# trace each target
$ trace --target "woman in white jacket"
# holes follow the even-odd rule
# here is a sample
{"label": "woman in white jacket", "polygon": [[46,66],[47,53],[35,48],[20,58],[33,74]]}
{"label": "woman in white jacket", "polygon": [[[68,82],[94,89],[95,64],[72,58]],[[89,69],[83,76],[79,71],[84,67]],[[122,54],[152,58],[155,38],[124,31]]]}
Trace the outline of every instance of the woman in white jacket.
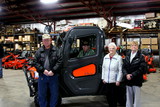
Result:
{"label": "woman in white jacket", "polygon": [[111,42],[108,46],[109,53],[105,56],[103,60],[102,71],[102,80],[103,82],[106,86],[106,96],[108,101],[109,107],[117,107],[117,88],[120,84],[122,77],[122,60],[121,56],[116,53],[117,45],[116,47],[115,43]]}

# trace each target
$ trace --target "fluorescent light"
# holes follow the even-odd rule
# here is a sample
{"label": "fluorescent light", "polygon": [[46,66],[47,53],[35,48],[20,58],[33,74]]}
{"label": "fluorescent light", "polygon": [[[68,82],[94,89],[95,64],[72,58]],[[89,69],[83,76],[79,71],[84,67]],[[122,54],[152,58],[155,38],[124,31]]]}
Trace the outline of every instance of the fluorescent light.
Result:
{"label": "fluorescent light", "polygon": [[117,22],[116,25],[122,27],[128,28],[129,29],[133,29],[134,27],[132,25],[125,23]]}
{"label": "fluorescent light", "polygon": [[50,3],[54,3],[58,1],[59,0],[41,0],[39,1],[46,4]]}

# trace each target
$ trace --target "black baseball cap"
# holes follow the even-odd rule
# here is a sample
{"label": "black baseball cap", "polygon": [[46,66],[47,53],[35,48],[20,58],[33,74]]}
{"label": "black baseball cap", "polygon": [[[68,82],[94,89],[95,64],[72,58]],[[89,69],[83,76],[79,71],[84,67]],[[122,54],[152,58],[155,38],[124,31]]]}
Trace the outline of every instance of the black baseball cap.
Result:
{"label": "black baseball cap", "polygon": [[88,45],[89,47],[89,42],[88,41],[84,41],[82,45]]}

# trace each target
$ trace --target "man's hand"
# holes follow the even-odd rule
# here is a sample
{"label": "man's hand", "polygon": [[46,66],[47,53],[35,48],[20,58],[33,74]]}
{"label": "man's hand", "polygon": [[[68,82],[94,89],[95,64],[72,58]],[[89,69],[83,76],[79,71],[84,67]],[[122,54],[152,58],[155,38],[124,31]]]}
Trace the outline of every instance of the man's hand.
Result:
{"label": "man's hand", "polygon": [[131,80],[132,78],[132,74],[127,74],[126,76],[127,80]]}
{"label": "man's hand", "polygon": [[116,86],[120,86],[120,82],[117,81],[116,84]]}
{"label": "man's hand", "polygon": [[49,71],[48,74],[48,76],[53,76],[55,74],[51,71]]}
{"label": "man's hand", "polygon": [[106,84],[106,83],[103,79],[103,83]]}
{"label": "man's hand", "polygon": [[44,73],[47,77],[49,72],[48,70],[44,70],[43,75]]}

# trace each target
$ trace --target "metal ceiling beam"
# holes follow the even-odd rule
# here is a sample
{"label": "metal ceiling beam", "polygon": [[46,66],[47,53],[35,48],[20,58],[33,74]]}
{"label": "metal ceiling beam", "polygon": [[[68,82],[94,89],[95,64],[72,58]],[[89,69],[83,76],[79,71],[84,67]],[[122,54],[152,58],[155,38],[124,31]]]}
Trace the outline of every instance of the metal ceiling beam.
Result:
{"label": "metal ceiling beam", "polygon": [[[88,10],[90,11],[86,11],[84,10],[82,11],[75,12],[71,12],[65,13],[66,12],[62,13],[54,14],[48,14],[50,13],[47,14],[48,18],[54,17],[55,16],[62,16],[73,15],[84,14],[82,15],[89,14],[97,14],[95,12]],[[14,14],[16,15],[9,15],[1,16],[1,18],[12,18],[20,16],[21,15]],[[27,13],[25,14],[29,15],[27,14],[32,15],[32,12],[31,14]],[[45,12],[44,11],[44,13],[45,13]],[[47,12],[46,11],[46,13],[47,13]],[[37,16],[37,18],[38,18],[38,17]]]}
{"label": "metal ceiling beam", "polygon": [[138,11],[136,12],[124,12],[114,13],[115,16],[123,16],[136,15],[142,15],[146,13],[147,12],[160,12],[158,11]]}
{"label": "metal ceiling beam", "polygon": [[[68,16],[70,17],[74,15],[79,15],[83,16],[89,14],[95,15],[93,14],[97,15],[96,14],[95,12],[89,12],[83,11],[81,12],[74,12],[70,13],[60,14],[48,15],[49,18],[59,17]],[[18,16],[20,15],[16,15],[16,16],[11,17],[13,16],[6,16],[6,18],[13,18],[17,17],[17,19],[20,18],[20,19],[22,18]],[[44,19],[46,18],[40,17],[39,21],[41,19],[45,20]],[[38,17],[37,18],[38,20]]]}
{"label": "metal ceiling beam", "polygon": [[[49,21],[51,21],[51,19],[47,19],[49,18],[40,14],[38,13],[40,12],[36,12],[36,15],[35,12],[31,10],[28,8],[25,7],[28,7],[24,4],[20,5],[19,3],[16,7],[11,7],[13,6],[9,5],[11,1],[12,3],[12,0],[5,0],[5,2],[7,6],[7,10],[16,14],[19,16],[21,16],[27,19],[36,21],[37,22],[41,23],[45,25],[48,25],[46,24],[41,20],[36,20],[39,19],[42,17],[44,17]],[[28,12],[33,14],[35,15],[31,15],[29,16],[25,14],[21,13],[20,14],[20,10],[14,11],[13,9],[17,7],[24,8],[26,8],[28,11]],[[16,0],[18,1],[20,0]]]}
{"label": "metal ceiling beam", "polygon": [[[17,18],[19,19],[11,19],[1,20],[6,24],[17,24],[22,23],[20,24],[24,23],[22,24],[31,23],[38,23],[34,21],[21,18]],[[65,20],[63,19],[67,20],[80,19],[91,18],[95,17],[93,18],[97,17],[101,17],[100,16],[94,15],[89,15],[87,16],[80,16],[82,17],[76,16],[71,17],[65,18],[67,17],[54,18],[55,21]],[[44,21],[45,21],[45,20],[44,19]]]}
{"label": "metal ceiling beam", "polygon": [[125,11],[130,10],[128,11],[133,10],[134,11],[135,10],[139,10],[137,11],[141,10],[146,9],[144,10],[148,9],[152,9],[159,8],[160,10],[160,6],[152,6],[148,7],[149,6],[145,7],[134,7],[130,8],[132,7],[119,8],[115,8],[110,11],[116,11],[120,12],[121,11]]}
{"label": "metal ceiling beam", "polygon": [[146,1],[142,0],[141,1],[137,1],[131,2],[133,1],[129,2],[129,1],[118,3],[111,3],[110,5],[110,3],[103,5],[106,6],[118,6],[124,5],[128,5],[132,4],[130,5],[139,4],[149,3],[156,2],[160,2],[160,0],[144,0]]}
{"label": "metal ceiling beam", "polygon": [[59,17],[66,16],[71,17],[73,15],[80,15],[91,14],[95,14],[96,16],[95,12],[79,12],[77,13],[73,13],[61,14],[57,14],[49,16],[50,17]]}
{"label": "metal ceiling beam", "polygon": [[[51,3],[46,5],[55,5],[53,6],[60,5],[69,4],[78,3],[82,3],[80,1],[70,0],[66,1],[68,0],[60,0],[59,2],[55,4],[56,3]],[[23,2],[22,0],[23,4],[30,5],[34,5],[35,7],[35,4],[43,4],[39,1],[41,0],[23,0]],[[18,4],[17,0],[15,1],[11,1],[9,5],[13,5]],[[5,2],[1,2],[2,7],[3,6],[6,6]],[[4,1],[6,0],[2,0],[0,1]],[[44,5],[45,5],[45,4],[44,3]]]}
{"label": "metal ceiling beam", "polygon": [[[40,10],[36,7],[31,9],[35,11],[40,11],[41,13],[48,12],[46,13],[51,12],[56,12],[67,11],[81,9],[81,10],[85,9],[89,9],[83,5],[82,6],[78,6],[74,7],[76,6],[72,7],[62,8],[57,8],[44,10]],[[2,16],[6,14],[10,14],[13,15],[13,13],[9,12],[8,11],[8,10],[4,12],[1,12],[0,16]],[[3,6],[2,8],[6,10]]]}
{"label": "metal ceiling beam", "polygon": [[[66,11],[74,10],[81,9],[89,9],[83,5],[81,6],[74,7],[62,8],[57,8],[45,10],[40,9],[42,10],[38,10],[37,7],[33,8],[32,9],[32,10],[37,11],[41,11],[41,13],[55,12],[59,11],[57,12]],[[14,14],[10,12],[1,12],[0,16],[4,15],[5,14]],[[3,8],[5,9],[4,6]]]}
{"label": "metal ceiling beam", "polygon": [[[74,19],[71,17],[76,17],[73,15],[77,15],[77,17],[84,17],[89,14],[94,14],[91,16],[98,17],[105,17],[106,19],[107,20],[113,22],[113,19],[111,19],[111,16],[124,15],[129,15],[142,13],[143,14],[150,11],[155,10],[160,8],[157,4],[159,4],[160,0],[143,0],[137,1],[139,0],[134,1],[132,0],[131,2],[127,0],[118,1],[118,3],[114,1],[110,0],[109,1],[99,0],[81,0],[77,1],[73,0],[60,0],[60,2],[55,4],[50,4],[49,6],[57,7],[52,10],[48,10],[45,7],[44,5],[39,2],[39,0],[28,0],[22,1],[19,3],[18,1],[20,0],[16,0],[15,2],[12,0],[8,0],[11,1],[10,4],[11,5],[15,5],[14,3],[18,2],[17,3],[20,8],[22,8],[18,10],[26,9],[28,12],[22,13],[22,15],[20,11],[13,14],[12,14],[14,11],[7,12],[6,14],[11,14],[9,15],[2,16],[4,15],[3,12],[2,13],[3,15],[0,15],[1,19],[0,20],[3,20],[3,18],[12,18],[11,21],[14,17],[18,18],[18,16],[21,16],[27,18],[31,21],[34,20],[39,21],[39,19],[45,20],[54,20],[52,19],[58,20],[58,18],[61,19]],[[146,4],[150,5],[150,2],[153,5],[149,6],[143,7],[138,7],[144,4]],[[133,8],[128,6],[132,6],[133,5],[137,5],[137,7],[133,7]],[[33,7],[33,6],[35,7],[31,9],[34,11],[30,11],[31,7]],[[128,9],[129,10],[134,12],[129,12],[127,13]],[[26,6],[21,6],[21,4],[23,4]],[[72,10],[78,10],[73,12],[72,11]],[[79,10],[81,9],[85,10],[83,11]],[[118,7],[121,6],[125,8]],[[29,12],[27,9],[29,8]],[[9,11],[8,9],[5,10]],[[42,9],[46,9],[47,10],[44,10]],[[3,1],[2,4],[4,4]],[[19,17],[20,18],[22,19],[23,18]],[[81,2],[83,1],[84,3]],[[7,5],[2,5],[5,6]],[[147,9],[149,10],[144,10]],[[36,12],[38,11],[39,13]],[[88,12],[83,12],[86,11]],[[53,13],[52,15],[50,14]],[[67,17],[64,16],[66,15]]]}
{"label": "metal ceiling beam", "polygon": [[[57,12],[67,11],[81,9],[81,10],[84,9],[88,9],[88,8],[84,6],[81,2],[78,2],[82,4],[83,5],[78,6],[74,7],[76,6],[72,7],[74,6],[70,6],[66,8],[56,8],[49,10],[43,10],[41,11],[42,6],[37,7],[33,6],[35,7],[31,9],[35,11],[39,11],[43,14],[44,13]],[[8,10],[4,12],[1,12],[0,16],[4,17],[3,16],[3,15],[8,14],[12,15],[13,16],[14,16],[13,12],[10,12],[7,8],[3,7],[1,7],[5,10]],[[20,11],[25,10],[25,11],[28,9],[26,8],[22,7],[24,8],[20,7],[22,8],[18,10],[22,10]],[[29,14],[27,13],[31,14],[32,12],[29,11],[28,13],[27,12],[24,14]],[[59,4],[55,4],[58,5],[63,4],[65,3],[57,3]]]}
{"label": "metal ceiling beam", "polygon": [[[155,6],[151,7],[142,7],[128,8],[117,8],[110,10],[113,12],[117,12],[115,11],[120,12],[121,10],[121,12],[129,10],[129,11],[132,10],[138,10],[139,11],[143,9],[147,9],[160,8],[160,6]],[[65,11],[69,10],[67,11],[74,9],[72,10],[76,9],[80,9],[79,6],[78,8],[74,8],[64,9],[52,10],[48,10],[41,12],[41,14],[48,13],[47,15],[50,16],[49,12],[50,14],[50,12],[53,13],[51,12],[61,11]],[[84,14],[92,13],[93,14],[97,12],[79,12],[81,13],[77,12],[71,12],[73,13],[60,14],[56,14],[52,15],[52,17],[57,16],[72,15],[77,14],[77,15],[82,13],[82,14],[86,13]],[[17,17],[20,15],[15,14],[14,15],[0,16],[3,18],[10,18]],[[35,13],[30,13],[30,15],[33,15]],[[85,9],[88,7],[85,7],[81,9]],[[27,14],[29,13],[24,13]]]}
{"label": "metal ceiling beam", "polygon": [[[26,4],[25,3],[24,5],[24,1],[22,6],[20,4],[16,3],[17,1],[4,0],[9,4],[6,6],[11,6],[7,8],[9,9],[5,9],[11,12],[17,13],[16,14],[16,16],[21,16],[30,20],[33,20],[38,22],[44,24],[41,20],[37,20],[37,19],[41,19],[43,17],[43,18],[46,17],[46,20],[49,20],[47,21],[52,20],[47,18],[49,17],[45,16],[43,16],[43,15],[38,13],[37,11],[35,12],[27,8],[23,7],[24,6],[28,7],[25,5],[27,4],[34,4],[34,2],[36,4],[40,2],[38,2],[36,3],[34,1],[30,2],[27,0],[27,2],[25,2]],[[13,9],[11,5],[16,5],[14,4],[18,4],[21,9],[27,9],[29,14],[30,13],[33,14],[29,16],[24,14],[26,14],[27,13],[22,13],[19,11],[15,11],[17,12],[13,11],[14,7]],[[72,0],[70,0],[66,2],[67,1],[63,2],[63,0],[61,2],[61,3],[54,4],[55,6],[58,5],[70,4],[77,3],[77,0],[76,2]],[[8,16],[10,17],[14,16],[12,15],[13,16]],[[15,10],[17,10],[16,8]]]}
{"label": "metal ceiling beam", "polygon": [[[115,3],[117,2],[113,3],[110,4],[108,0],[107,3],[103,6],[115,6],[126,5],[133,4],[131,5],[138,4],[142,4],[146,3],[159,2],[160,0],[144,0],[146,1],[142,0],[141,1],[137,1],[131,2],[127,1],[123,2],[124,1],[119,1],[122,3]],[[52,5],[53,6],[63,5],[66,4],[81,3],[83,2],[79,2],[82,0],[78,1],[70,0],[66,1],[68,0],[62,0],[58,3],[54,4],[48,4],[48,6]],[[40,1],[27,0],[23,1],[23,4],[36,6],[34,5],[36,4],[40,4]],[[14,1],[13,0],[11,4],[14,5],[17,3]],[[2,5],[1,3],[2,7],[6,4],[2,3]],[[86,1],[88,0],[84,0],[82,1]],[[38,7],[41,8],[41,6]]]}
{"label": "metal ceiling beam", "polygon": [[85,10],[83,9],[88,9],[88,8],[84,6],[82,7],[67,8],[60,9],[48,10],[43,11],[40,13],[45,13],[48,12],[46,13],[54,12],[58,12],[67,11],[74,10],[81,9]]}
{"label": "metal ceiling beam", "polygon": [[[121,5],[136,4],[141,4],[146,3],[159,2],[160,0],[147,0],[143,1],[145,0],[142,0],[138,1],[133,1],[129,2],[131,1],[127,1],[123,2],[125,1],[119,1],[122,3],[117,3],[115,2],[110,4],[108,0],[107,3],[109,3],[103,6],[107,6]],[[47,4],[50,5],[54,6],[68,4],[79,3],[83,3],[81,1],[69,0],[60,0],[58,3],[54,4],[55,3],[51,4]],[[27,0],[23,1],[23,4],[32,5],[36,6],[35,5],[35,4],[39,4],[41,2],[39,1],[30,0]],[[12,1],[11,5],[12,4],[15,4],[16,2],[17,1]],[[6,4],[2,3],[1,6],[2,4],[2,6]],[[88,0],[84,0],[86,1]]]}
{"label": "metal ceiling beam", "polygon": [[[156,8],[160,8],[159,4],[158,6],[154,6],[150,7],[149,6],[145,7],[136,7],[130,8],[132,7],[118,8],[114,8],[111,10],[112,12],[117,11],[121,11],[134,10],[148,9]],[[41,11],[41,14],[47,13],[58,12],[67,11],[81,9],[87,9],[89,8],[82,6],[84,7],[78,7],[63,9],[59,9],[51,10],[47,10]],[[1,17],[13,17],[18,16],[12,13],[11,16],[10,15],[6,16],[0,15]],[[35,13],[37,12],[33,13],[34,15],[38,13]],[[27,12],[23,14],[28,14]],[[32,13],[28,13],[30,14]]]}
{"label": "metal ceiling beam", "polygon": [[107,22],[109,22],[111,28],[112,26],[113,19],[112,21],[111,19],[111,14],[110,10],[112,9],[106,10],[106,9],[102,3],[101,4],[101,0],[80,0],[84,5],[95,12],[100,16],[107,20]]}

